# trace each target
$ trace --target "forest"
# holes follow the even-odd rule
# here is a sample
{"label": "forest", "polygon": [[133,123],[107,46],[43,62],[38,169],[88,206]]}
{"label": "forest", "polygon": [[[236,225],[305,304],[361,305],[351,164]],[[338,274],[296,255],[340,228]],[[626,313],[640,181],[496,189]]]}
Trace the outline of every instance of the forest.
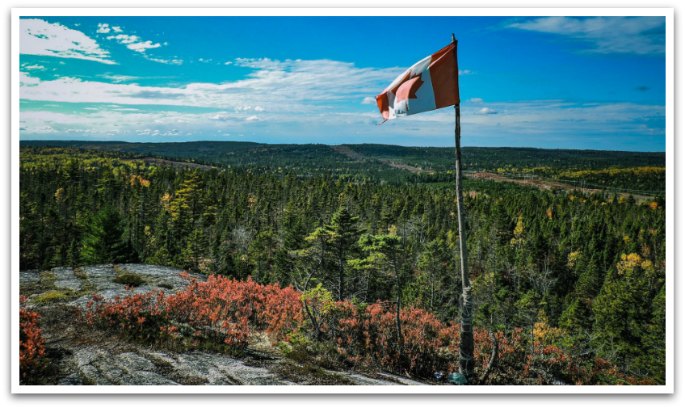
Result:
{"label": "forest", "polygon": [[[21,146],[26,149],[43,146],[72,148],[81,150],[98,151],[118,157],[145,159],[156,158],[218,166],[248,167],[270,171],[290,171],[301,175],[326,174],[358,178],[364,177],[391,182],[452,182],[454,177],[454,149],[450,147],[415,147],[369,144],[332,146],[319,144],[262,144],[251,142],[203,142],[147,143],[65,141],[22,141]],[[574,184],[657,195],[663,195],[665,191],[665,156],[663,152],[636,152],[523,148],[499,148],[463,147],[464,171],[469,172],[488,171],[511,175],[569,181]],[[389,163],[410,166],[408,171],[396,171]]]}
{"label": "forest", "polygon": [[[124,326],[133,334],[152,330],[174,339],[171,327],[192,299],[213,308],[209,298],[216,290],[261,297],[251,303],[264,305],[257,313],[231,308],[236,324],[219,326],[224,346],[240,347],[248,323],[245,313],[255,316],[249,327],[270,332],[291,353],[333,353],[342,365],[374,365],[428,379],[438,370],[453,367],[456,326],[461,313],[458,238],[452,149],[348,144],[343,150],[321,145],[263,145],[251,143],[128,144],[124,143],[22,142],[20,157],[20,270],[46,270],[53,267],[135,262],[176,267],[210,276],[207,282],[192,284],[190,291],[153,301],[141,297],[128,299],[116,307],[95,301],[88,319],[113,324],[135,302],[140,326]],[[546,189],[467,177],[464,187],[469,271],[473,288],[477,371],[486,384],[663,384],[665,380],[665,174],[663,153],[645,153],[493,148],[465,148],[466,170],[531,175],[552,180],[576,180],[605,190],[589,194],[580,190]],[[217,321],[209,314],[194,314],[190,325]],[[639,191],[642,200],[618,191]],[[168,319],[151,326],[151,315]],[[388,164],[411,165],[412,171]]]}

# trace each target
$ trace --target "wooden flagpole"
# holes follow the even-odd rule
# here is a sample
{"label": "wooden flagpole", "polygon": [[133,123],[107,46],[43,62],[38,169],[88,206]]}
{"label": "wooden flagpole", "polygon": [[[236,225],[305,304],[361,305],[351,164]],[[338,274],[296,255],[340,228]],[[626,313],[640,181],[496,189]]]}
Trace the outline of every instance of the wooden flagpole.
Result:
{"label": "wooden flagpole", "polygon": [[[474,363],[473,358],[474,345],[472,324],[473,316],[472,311],[473,307],[471,293],[471,288],[467,266],[467,247],[466,243],[467,239],[464,219],[465,215],[462,190],[462,169],[461,148],[460,141],[461,137],[460,114],[460,102],[459,99],[455,105],[455,149],[456,161],[455,165],[456,173],[456,187],[458,222],[459,232],[459,244],[460,266],[462,286],[462,304],[460,338],[460,372],[470,384],[473,380]],[[454,45],[455,60],[457,71],[457,92],[459,92],[457,46],[458,44],[454,34],[452,34],[452,42]]]}

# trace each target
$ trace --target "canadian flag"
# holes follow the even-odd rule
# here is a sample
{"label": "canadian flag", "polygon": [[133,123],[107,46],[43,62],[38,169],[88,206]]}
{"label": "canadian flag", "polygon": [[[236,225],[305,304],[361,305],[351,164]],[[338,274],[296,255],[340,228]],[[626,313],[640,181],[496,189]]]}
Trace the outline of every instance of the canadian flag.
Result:
{"label": "canadian flag", "polygon": [[384,120],[394,119],[398,116],[405,116],[449,106],[459,104],[459,92],[457,84],[458,70],[455,49],[457,44],[453,42],[437,52],[417,62],[394,80],[376,99],[379,109]]}

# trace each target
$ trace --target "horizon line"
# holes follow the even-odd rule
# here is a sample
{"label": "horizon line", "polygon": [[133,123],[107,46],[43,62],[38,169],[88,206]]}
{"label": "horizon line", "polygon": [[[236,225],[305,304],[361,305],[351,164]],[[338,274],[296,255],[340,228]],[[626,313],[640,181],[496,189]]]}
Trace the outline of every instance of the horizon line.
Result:
{"label": "horizon line", "polygon": [[[36,139],[22,140],[20,137],[19,143],[34,142],[48,143],[57,142],[73,142],[96,143],[114,143],[137,144],[169,144],[192,143],[249,143],[259,145],[309,145],[340,146],[369,145],[392,146],[411,148],[435,148],[437,149],[456,148],[452,146],[405,145],[380,143],[341,143],[337,144],[331,143],[280,143],[258,142],[246,140],[194,140],[172,141],[162,141],[158,142],[152,141],[135,141],[113,140],[95,140],[73,139],[58,139],[54,140],[42,139]],[[608,149],[587,149],[559,148],[550,148],[530,146],[490,146],[462,145],[462,148],[504,149],[521,149],[554,150],[586,151],[609,152],[648,153],[661,153],[665,154],[666,150],[630,150]]]}

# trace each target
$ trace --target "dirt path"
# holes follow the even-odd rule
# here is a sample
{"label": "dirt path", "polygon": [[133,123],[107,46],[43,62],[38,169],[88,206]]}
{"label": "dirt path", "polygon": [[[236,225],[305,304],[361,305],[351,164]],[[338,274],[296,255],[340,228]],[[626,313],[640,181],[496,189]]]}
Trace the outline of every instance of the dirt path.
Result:
{"label": "dirt path", "polygon": [[527,186],[531,186],[546,190],[558,189],[567,190],[578,190],[590,194],[602,192],[603,191],[598,189],[580,188],[572,185],[554,181],[538,179],[519,179],[507,177],[496,173],[486,172],[477,172],[473,173],[468,173],[464,176],[471,178],[485,180],[489,180],[501,182],[507,182]]}
{"label": "dirt path", "polygon": [[430,170],[426,170],[422,168],[413,166],[403,163],[399,163],[388,159],[374,158],[366,156],[353,150],[349,146],[341,145],[338,145],[330,147],[336,152],[356,161],[371,161],[373,160],[378,161],[390,167],[401,170],[408,171],[414,174],[434,174],[434,171]]}
{"label": "dirt path", "polygon": [[208,170],[216,168],[215,166],[206,165],[202,164],[181,161],[177,161],[152,157],[146,157],[142,159],[146,164],[150,164],[165,165],[174,167],[179,168],[188,168],[195,169]]}
{"label": "dirt path", "polygon": [[368,159],[367,157],[353,150],[347,146],[343,145],[337,145],[335,146],[330,146],[333,150],[353,160],[358,161],[367,161]]}
{"label": "dirt path", "polygon": [[398,169],[408,171],[415,174],[434,174],[435,172],[431,170],[426,170],[419,167],[412,166],[407,164],[394,162],[390,160],[386,159],[380,159],[378,160],[389,166]]}

